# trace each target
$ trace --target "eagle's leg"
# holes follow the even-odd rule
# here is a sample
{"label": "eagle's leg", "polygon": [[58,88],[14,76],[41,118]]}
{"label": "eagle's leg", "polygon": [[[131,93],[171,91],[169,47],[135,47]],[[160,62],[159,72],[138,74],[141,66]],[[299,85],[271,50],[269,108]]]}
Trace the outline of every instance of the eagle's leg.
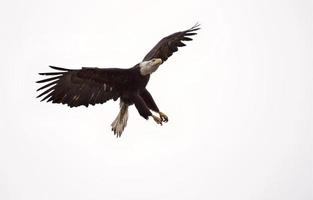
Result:
{"label": "eagle's leg", "polygon": [[[147,89],[144,89],[141,93],[140,95],[143,99],[148,107],[153,111],[158,113],[162,122],[168,122],[168,117],[163,112],[159,111],[159,109],[156,104],[151,95]],[[156,120],[155,116],[154,118],[155,122]]]}
{"label": "eagle's leg", "polygon": [[162,125],[162,119],[159,117],[152,114],[143,98],[139,95],[132,95],[131,98],[132,102],[134,103],[137,110],[142,117],[146,119],[149,119],[150,115],[153,118],[156,123]]}

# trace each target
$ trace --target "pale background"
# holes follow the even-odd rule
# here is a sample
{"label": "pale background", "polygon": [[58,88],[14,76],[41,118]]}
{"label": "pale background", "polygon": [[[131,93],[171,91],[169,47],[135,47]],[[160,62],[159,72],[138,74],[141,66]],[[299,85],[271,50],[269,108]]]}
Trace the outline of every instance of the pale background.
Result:
{"label": "pale background", "polygon": [[[313,77],[312,43],[313,9],[312,1],[291,1],[276,0],[254,1],[247,0],[175,1],[104,1],[51,0],[5,1],[0,2],[0,53],[1,57],[0,76],[0,107],[1,111],[0,132],[0,199],[6,200],[25,199],[34,200],[75,199],[144,200],[203,199],[226,200],[308,200],[313,198],[312,187]],[[71,109],[63,105],[42,103],[35,99],[39,72],[49,71],[48,65],[72,68],[84,66],[113,67],[130,67],[139,62],[150,49],[164,36],[190,27],[197,22],[201,23],[202,29],[192,42],[175,54],[153,75],[148,87],[162,111],[169,115],[170,122],[161,127],[140,117],[133,106],[130,110],[130,120],[122,138],[116,139],[110,130],[110,124],[118,113],[118,103],[112,101],[95,107]]]}

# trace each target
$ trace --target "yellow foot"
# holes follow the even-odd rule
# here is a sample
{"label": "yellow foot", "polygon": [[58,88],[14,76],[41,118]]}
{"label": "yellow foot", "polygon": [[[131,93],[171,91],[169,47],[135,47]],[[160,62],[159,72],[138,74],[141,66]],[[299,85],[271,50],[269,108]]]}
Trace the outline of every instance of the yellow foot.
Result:
{"label": "yellow foot", "polygon": [[168,118],[167,115],[163,114],[165,113],[159,112],[159,115],[163,123],[164,122],[168,122]]}
{"label": "yellow foot", "polygon": [[154,115],[152,115],[153,118],[156,123],[162,125],[162,119]]}

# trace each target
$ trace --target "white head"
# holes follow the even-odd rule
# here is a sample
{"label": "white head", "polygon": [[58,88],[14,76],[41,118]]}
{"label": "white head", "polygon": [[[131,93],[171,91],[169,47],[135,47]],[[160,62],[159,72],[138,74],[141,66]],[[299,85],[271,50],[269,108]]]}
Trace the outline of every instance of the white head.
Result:
{"label": "white head", "polygon": [[154,58],[154,59],[148,61],[144,61],[139,64],[141,76],[142,75],[144,76],[152,73],[155,72],[162,63],[162,59],[158,58]]}

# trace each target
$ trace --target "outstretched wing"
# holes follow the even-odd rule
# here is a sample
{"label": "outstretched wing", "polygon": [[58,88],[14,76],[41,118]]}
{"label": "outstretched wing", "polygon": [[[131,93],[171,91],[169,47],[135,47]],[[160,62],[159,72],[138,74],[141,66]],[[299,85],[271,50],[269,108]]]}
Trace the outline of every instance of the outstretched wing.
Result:
{"label": "outstretched wing", "polygon": [[74,70],[50,66],[52,69],[59,70],[55,72],[43,73],[38,73],[41,75],[46,75],[52,77],[38,81],[36,83],[44,83],[46,84],[37,90],[38,91],[43,90],[43,92],[36,97],[43,97],[42,101],[47,100],[47,102],[67,104],[68,106],[73,107],[84,105],[87,107],[89,104],[94,105],[98,103],[103,103],[111,99],[115,100],[119,98],[118,83],[124,79],[127,75],[126,69],[109,68],[105,69],[95,68],[83,68],[78,70]]}
{"label": "outstretched wing", "polygon": [[143,61],[147,61],[152,59],[155,58],[161,58],[163,62],[167,60],[172,54],[178,50],[178,47],[182,47],[186,45],[181,41],[189,41],[193,40],[188,36],[196,35],[197,33],[193,32],[200,29],[200,24],[195,24],[193,27],[187,30],[181,32],[177,32],[168,36],[164,38],[156,44],[150,52],[144,57]]}

